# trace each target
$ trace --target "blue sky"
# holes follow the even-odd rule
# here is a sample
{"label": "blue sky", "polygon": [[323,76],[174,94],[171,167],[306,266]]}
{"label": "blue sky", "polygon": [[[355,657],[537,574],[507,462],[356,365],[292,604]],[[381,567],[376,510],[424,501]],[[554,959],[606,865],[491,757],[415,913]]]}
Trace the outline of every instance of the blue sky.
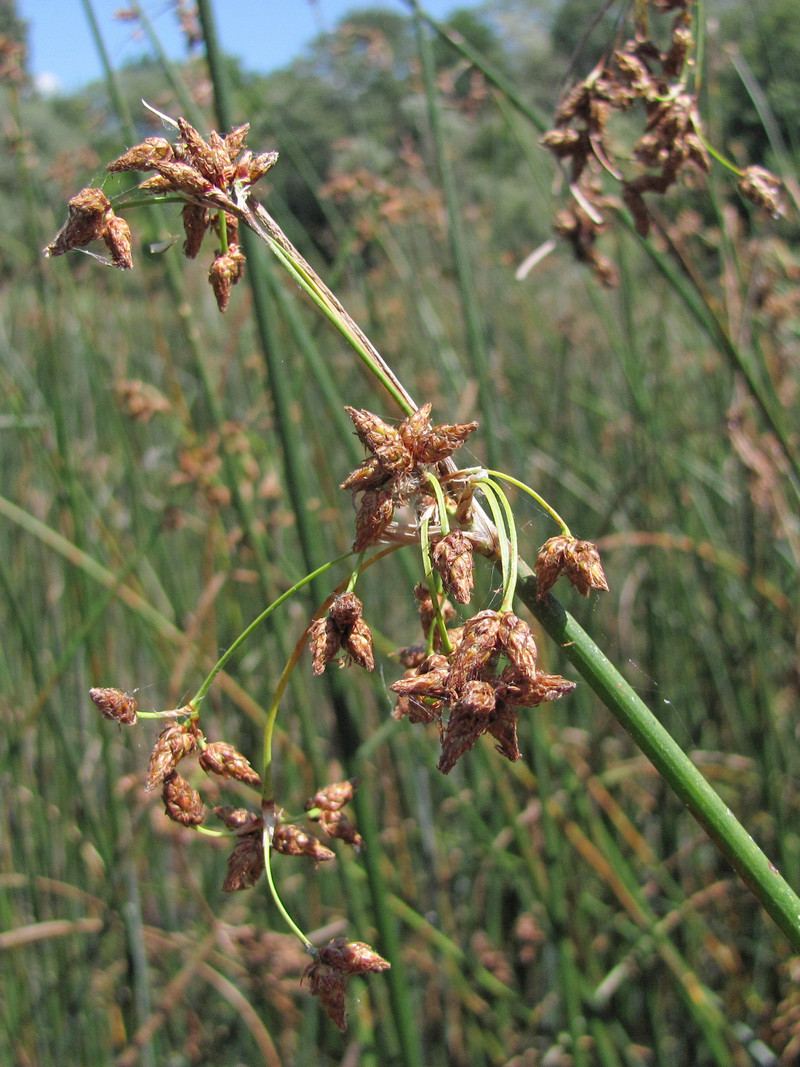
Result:
{"label": "blue sky", "polygon": [[[330,29],[350,10],[367,7],[382,7],[400,14],[408,13],[409,7],[399,0],[221,0],[216,0],[215,9],[219,35],[224,49],[241,59],[246,69],[264,72],[281,67],[296,57],[319,32]],[[19,14],[29,22],[30,68],[42,89],[71,90],[102,76],[82,0],[18,0]],[[125,0],[92,0],[92,6],[112,62],[116,68],[148,51],[147,42],[138,38],[134,24],[116,20],[113,13],[126,6]],[[141,0],[141,5],[167,52],[179,59],[185,52],[170,0]],[[434,17],[441,18],[459,8],[474,6],[478,0],[426,0],[424,7]]]}

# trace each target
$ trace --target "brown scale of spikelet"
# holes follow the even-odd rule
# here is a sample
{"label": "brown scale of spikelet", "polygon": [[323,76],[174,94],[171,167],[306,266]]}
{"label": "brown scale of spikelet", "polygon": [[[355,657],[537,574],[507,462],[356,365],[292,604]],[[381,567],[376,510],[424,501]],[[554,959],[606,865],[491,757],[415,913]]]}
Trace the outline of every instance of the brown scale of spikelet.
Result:
{"label": "brown scale of spikelet", "polygon": [[202,242],[210,224],[209,212],[204,206],[191,204],[185,204],[181,212],[182,220],[186,237],[183,247],[184,255],[191,260],[196,257],[200,250]]}
{"label": "brown scale of spikelet", "polygon": [[453,529],[431,548],[431,559],[434,567],[441,576],[445,590],[459,603],[464,604],[468,603],[471,597],[474,579],[474,566],[472,541],[461,530]]}
{"label": "brown scale of spikelet", "polygon": [[232,286],[237,283],[243,275],[245,262],[245,256],[237,246],[230,245],[227,252],[219,252],[215,258],[209,271],[209,280],[215,295],[220,312],[224,312],[228,305]]}
{"label": "brown scale of spikelet", "polygon": [[199,794],[177,771],[172,771],[164,781],[162,792],[162,799],[165,805],[165,811],[170,819],[187,826],[195,826],[201,824],[205,818],[205,809]]}
{"label": "brown scale of spikelet", "polygon": [[90,698],[99,709],[105,718],[119,723],[123,725],[134,725],[137,721],[137,713],[138,705],[136,700],[127,694],[115,688],[92,688],[89,692]]}
{"label": "brown scale of spikelet", "polygon": [[227,866],[227,872],[223,885],[223,891],[228,892],[240,891],[251,887],[256,884],[264,870],[265,864],[262,838],[261,833],[244,835],[236,844],[228,857]]}
{"label": "brown scale of spikelet", "polygon": [[394,510],[394,500],[391,492],[386,490],[370,491],[364,492],[356,518],[356,538],[353,544],[353,551],[359,553],[368,547],[377,543],[392,521]]}
{"label": "brown scale of spikelet", "polygon": [[315,864],[335,858],[335,853],[321,844],[317,838],[312,835],[306,833],[297,826],[290,824],[281,824],[275,828],[272,839],[272,847],[274,851],[285,855],[306,856],[314,860]]}
{"label": "brown scale of spikelet", "polygon": [[380,972],[389,968],[390,964],[367,944],[360,942],[350,942],[338,937],[320,950],[316,959],[307,967],[303,978],[309,982],[311,993],[319,998],[328,1015],[341,1031],[346,1029],[345,1000],[346,978],[371,972]]}
{"label": "brown scale of spikelet", "polygon": [[157,738],[151,754],[145,788],[151,790],[174,772],[177,765],[184,756],[194,751],[196,747],[196,737],[190,726],[179,723],[173,723],[162,731]]}
{"label": "brown scale of spikelet", "polygon": [[256,788],[261,788],[261,780],[246,758],[231,745],[225,742],[213,742],[205,746],[199,757],[200,766],[207,772],[215,774],[225,778],[232,778]]}
{"label": "brown scale of spikelet", "polygon": [[129,269],[132,265],[130,231],[124,220],[115,215],[109,200],[101,190],[89,187],[84,189],[69,201],[69,218],[56,237],[44,250],[45,257],[56,257],[76,248],[84,247],[95,240],[103,240],[111,252],[113,265],[121,269]]}
{"label": "brown scale of spikelet", "polygon": [[501,617],[496,611],[484,610],[465,623],[462,641],[452,656],[448,678],[448,685],[452,690],[459,691],[469,681],[479,676],[497,651],[496,643],[501,623]]}

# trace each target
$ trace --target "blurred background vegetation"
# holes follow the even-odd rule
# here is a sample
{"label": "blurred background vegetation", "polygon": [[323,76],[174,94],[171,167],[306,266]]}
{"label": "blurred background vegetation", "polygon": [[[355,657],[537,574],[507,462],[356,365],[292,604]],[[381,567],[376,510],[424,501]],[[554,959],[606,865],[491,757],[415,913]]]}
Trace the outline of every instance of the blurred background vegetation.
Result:
{"label": "blurred background vegetation", "polygon": [[[201,46],[169,65],[158,54],[66,97],[37,95],[24,68],[25,25],[4,2],[0,246],[0,625],[0,1062],[12,1064],[193,1064],[670,1065],[793,1064],[800,1053],[800,960],[587,686],[520,723],[522,761],[510,765],[481,743],[446,778],[436,771],[437,737],[393,719],[387,687],[403,670],[391,653],[418,640],[412,550],[370,570],[359,586],[379,652],[376,672],[312,680],[307,658],[295,674],[279,718],[280,794],[294,811],[324,782],[359,774],[356,815],[368,848],[315,871],[286,857],[276,871],[287,904],[306,930],[368,941],[392,960],[393,971],[352,982],[348,1033],[340,1035],[299,982],[306,962],[263,889],[222,894],[226,851],[170,823],[142,785],[155,725],[122,731],[100,719],[86,694],[93,684],[135,690],[142,708],[177,707],[251,618],[302,575],[352,542],[352,508],[337,486],[363,454],[341,409],[345,403],[395,416],[338,338],[271,263],[261,265],[264,318],[255,323],[251,291],[239,284],[224,318],[218,315],[202,261],[181,261],[178,209],[131,213],[137,267],[123,275],[80,253],[45,262],[39,253],[65,219],[65,202],[86,184],[115,190],[103,167],[135,139],[162,132],[139,100],[214,128],[212,90]],[[621,280],[607,289],[560,244],[520,280],[516,268],[551,236],[565,182],[538,141],[564,91],[631,34],[628,7],[591,0],[495,0],[454,16],[439,33],[401,6],[355,13],[287,68],[265,76],[227,62],[235,122],[251,122],[250,147],[281,154],[260,195],[419,400],[433,401],[435,422],[479,418],[473,457],[525,479],[558,508],[577,535],[599,542],[612,592],[585,603],[557,590],[794,886],[800,886],[798,718],[798,410],[800,303],[797,209],[778,221],[744,203],[724,166],[677,187],[653,209],[660,225],[646,243],[618,220],[600,239]],[[700,104],[709,140],[739,165],[764,164],[793,185],[800,145],[796,100],[800,13],[794,0],[729,0],[707,10]],[[263,717],[282,667],[329,583],[275,615],[210,694],[203,728],[258,761]],[[556,530],[523,496],[515,501],[526,559]],[[744,381],[755,382],[786,437],[781,449]],[[244,793],[203,782],[208,804],[243,801]],[[575,675],[543,636],[540,655],[547,669]],[[499,576],[484,568],[475,604],[490,603]]]}

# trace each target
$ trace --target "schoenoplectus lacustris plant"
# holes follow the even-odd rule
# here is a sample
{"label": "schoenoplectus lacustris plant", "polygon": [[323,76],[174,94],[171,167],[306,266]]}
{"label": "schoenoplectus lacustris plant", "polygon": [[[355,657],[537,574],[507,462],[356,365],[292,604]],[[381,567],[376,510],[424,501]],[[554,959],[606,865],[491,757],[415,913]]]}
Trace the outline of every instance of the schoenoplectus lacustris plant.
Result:
{"label": "schoenoplectus lacustris plant", "polygon": [[[151,200],[181,204],[185,256],[196,258],[210,236],[216,241],[208,276],[221,312],[247,267],[239,236],[244,226],[259,237],[316,305],[340,330],[401,414],[399,419],[348,406],[347,411],[366,456],[340,486],[356,504],[352,547],[325,561],[267,607],[225,651],[193,696],[179,708],[140,711],[134,698],[113,687],[94,687],[89,695],[105,717],[129,727],[146,717],[164,721],[153,747],[145,783],[148,790],[160,789],[167,817],[200,834],[231,842],[223,888],[231,893],[252,887],[264,877],[280,915],[311,956],[305,977],[336,1026],[345,1029],[345,988],[348,977],[387,969],[391,964],[367,944],[342,937],[315,946],[283,904],[273,874],[274,854],[306,858],[314,868],[335,856],[317,834],[360,848],[363,840],[347,812],[357,781],[322,783],[297,817],[297,798],[277,796],[273,774],[273,736],[286,684],[308,648],[310,672],[321,676],[332,664],[371,672],[376,667],[372,636],[357,590],[387,553],[407,549],[418,556],[418,581],[413,590],[420,616],[419,643],[397,650],[404,674],[389,685],[396,699],[393,715],[437,732],[441,746],[438,770],[447,775],[486,735],[503,758],[520,760],[516,725],[540,703],[569,697],[577,682],[542,670],[532,628],[518,613],[520,601],[562,647],[578,671],[606,703],[716,841],[793,943],[800,946],[800,903],[677,746],[596,647],[551,595],[560,576],[584,597],[609,588],[596,546],[575,536],[551,504],[508,472],[458,464],[456,454],[479,429],[478,422],[436,422],[430,402],[416,404],[384,359],[253,194],[253,186],[277,163],[277,152],[252,153],[246,146],[248,125],[203,137],[187,120],[162,117],[176,132],[172,140],[151,136],[109,164],[108,171],[151,173],[136,189],[111,200],[98,188],[85,188],[69,202],[69,219],[44,252],[52,258],[101,239],[119,269],[132,268],[130,228],[118,212]],[[263,727],[263,754],[257,767],[228,740],[207,737],[203,727],[203,702],[221,670],[249,637],[302,588],[338,569],[330,595],[308,623],[276,684]],[[506,483],[531,495],[554,521],[559,531],[538,549],[533,569],[524,564]],[[192,764],[207,775],[236,781],[253,791],[252,805],[206,808]],[[497,608],[473,602],[475,558],[500,569],[502,581]],[[568,137],[549,143],[564,157]]]}

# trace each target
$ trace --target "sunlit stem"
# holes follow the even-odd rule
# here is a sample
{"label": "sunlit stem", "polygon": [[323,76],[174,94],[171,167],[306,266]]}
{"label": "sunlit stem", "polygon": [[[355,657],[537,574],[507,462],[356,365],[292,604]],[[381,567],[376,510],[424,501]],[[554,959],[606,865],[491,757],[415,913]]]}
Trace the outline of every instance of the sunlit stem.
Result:
{"label": "sunlit stem", "polygon": [[271,896],[282,918],[291,931],[308,950],[315,951],[309,939],[294,921],[284,905],[275,885],[271,864],[271,855],[272,851],[271,838],[274,827],[274,814],[272,819],[268,822],[266,818],[262,838],[264,854],[265,872]]}
{"label": "sunlit stem", "polygon": [[530,487],[512,476],[500,471],[492,470],[486,470],[486,474],[494,478],[503,480],[513,485],[527,493],[536,500],[539,505],[546,511],[561,528],[564,536],[571,538],[573,536],[567,524],[551,505],[534,490]]}
{"label": "sunlit stem", "polygon": [[348,558],[353,553],[347,552],[336,558],[327,562],[317,569],[304,577],[267,607],[236,639],[220,658],[195,694],[189,704],[197,715],[201,703],[219,673],[234,653],[264,622],[278,607],[306,585],[335,565]]}
{"label": "sunlit stem", "polygon": [[345,591],[349,593],[354,591],[359,575],[360,575],[366,550],[365,548],[359,555],[354,569],[351,574]]}
{"label": "sunlit stem", "polygon": [[488,478],[481,478],[474,483],[482,490],[489,506],[498,533],[503,579],[503,598],[499,612],[504,613],[512,610],[517,581],[518,548],[516,526],[510,505],[505,495],[499,487]]}
{"label": "sunlit stem", "polygon": [[226,216],[224,210],[219,210],[217,214],[221,249],[222,254],[227,254],[229,248],[228,241]]}

